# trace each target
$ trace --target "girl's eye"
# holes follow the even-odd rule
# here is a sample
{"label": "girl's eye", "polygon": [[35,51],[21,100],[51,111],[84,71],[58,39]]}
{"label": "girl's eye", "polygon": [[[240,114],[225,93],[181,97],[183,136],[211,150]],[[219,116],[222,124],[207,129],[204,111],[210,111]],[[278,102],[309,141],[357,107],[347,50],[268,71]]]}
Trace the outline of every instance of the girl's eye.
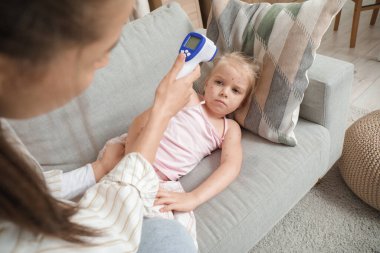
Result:
{"label": "girl's eye", "polygon": [[232,89],[233,93],[238,94],[240,94],[240,91],[237,89],[234,88]]}
{"label": "girl's eye", "polygon": [[223,82],[219,80],[215,80],[215,83],[218,85],[223,85]]}

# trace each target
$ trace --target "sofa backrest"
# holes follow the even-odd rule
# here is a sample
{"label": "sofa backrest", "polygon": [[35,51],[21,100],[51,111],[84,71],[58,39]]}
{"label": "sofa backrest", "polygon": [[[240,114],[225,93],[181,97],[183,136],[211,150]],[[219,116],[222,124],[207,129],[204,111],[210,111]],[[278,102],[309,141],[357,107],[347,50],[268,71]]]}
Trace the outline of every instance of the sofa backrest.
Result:
{"label": "sofa backrest", "polygon": [[112,51],[109,65],[96,73],[93,83],[82,95],[63,107],[45,115],[28,120],[8,120],[10,124],[32,155],[38,160],[45,170],[58,169],[68,171],[84,165],[95,160],[98,152],[108,139],[125,132],[135,116],[149,107],[153,101],[155,89],[161,80],[171,67],[177,55],[181,43],[186,34],[193,29],[185,13],[176,2],[158,9],[144,17],[128,24],[124,27],[120,41],[117,47]]}

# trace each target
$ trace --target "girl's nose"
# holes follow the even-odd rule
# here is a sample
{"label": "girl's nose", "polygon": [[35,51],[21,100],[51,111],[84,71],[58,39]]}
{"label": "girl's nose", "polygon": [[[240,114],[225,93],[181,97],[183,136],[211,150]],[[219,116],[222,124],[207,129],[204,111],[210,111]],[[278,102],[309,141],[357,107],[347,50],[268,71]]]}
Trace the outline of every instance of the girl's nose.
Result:
{"label": "girl's nose", "polygon": [[223,88],[220,92],[220,96],[225,97],[227,97],[227,91],[224,89]]}

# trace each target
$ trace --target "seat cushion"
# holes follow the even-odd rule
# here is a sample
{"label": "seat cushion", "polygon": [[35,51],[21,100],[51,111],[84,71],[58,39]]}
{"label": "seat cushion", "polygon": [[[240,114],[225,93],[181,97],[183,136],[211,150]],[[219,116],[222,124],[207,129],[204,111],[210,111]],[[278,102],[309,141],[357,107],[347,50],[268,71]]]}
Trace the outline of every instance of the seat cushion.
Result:
{"label": "seat cushion", "polygon": [[[227,189],[217,196],[199,207],[195,211],[197,222],[197,231],[198,243],[202,253],[209,252],[217,253],[246,252],[264,236],[312,187],[322,175],[326,174],[329,154],[330,138],[327,129],[319,125],[300,119],[295,131],[299,140],[299,145],[291,147],[273,143],[244,130],[242,143],[244,152],[243,165],[239,176]],[[202,161],[198,167],[180,180],[186,191],[193,189],[207,177],[218,166],[221,152],[217,151]]]}

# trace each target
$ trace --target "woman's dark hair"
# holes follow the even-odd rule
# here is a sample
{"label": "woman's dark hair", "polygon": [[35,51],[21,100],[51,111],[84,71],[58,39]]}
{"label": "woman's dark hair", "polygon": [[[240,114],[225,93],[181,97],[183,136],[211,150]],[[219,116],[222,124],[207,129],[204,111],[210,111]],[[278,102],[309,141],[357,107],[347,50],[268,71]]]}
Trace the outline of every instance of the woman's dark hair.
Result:
{"label": "woman's dark hair", "polygon": [[[102,26],[101,11],[107,1],[100,0],[5,0],[0,2],[0,56],[13,62],[15,67],[29,65],[29,67],[48,62],[55,54],[57,50],[77,45],[85,45],[99,39]],[[7,142],[0,131],[0,219],[8,220],[29,231],[58,237],[71,242],[83,242],[83,236],[93,236],[99,234],[98,232],[70,221],[71,216],[77,212],[77,208],[57,200],[50,195],[44,181],[40,177]]]}
{"label": "woman's dark hair", "polygon": [[77,45],[79,43],[85,44],[96,40],[99,36],[100,30],[96,23],[99,11],[96,11],[102,3],[107,1],[95,0],[61,0],[57,1],[47,0],[6,0],[0,2],[0,53],[15,60],[26,60],[35,62],[46,61],[53,55],[57,49],[63,46]]}
{"label": "woman's dark hair", "polygon": [[0,168],[1,172],[0,183],[0,219],[10,221],[36,234],[43,234],[58,237],[64,240],[76,243],[82,243],[84,236],[93,236],[99,233],[99,232],[70,221],[70,217],[77,212],[77,207],[65,203],[55,199],[49,192],[44,182],[36,172],[36,171],[30,168],[28,163],[24,160],[21,155],[17,152],[4,140],[3,136],[0,136]]}

